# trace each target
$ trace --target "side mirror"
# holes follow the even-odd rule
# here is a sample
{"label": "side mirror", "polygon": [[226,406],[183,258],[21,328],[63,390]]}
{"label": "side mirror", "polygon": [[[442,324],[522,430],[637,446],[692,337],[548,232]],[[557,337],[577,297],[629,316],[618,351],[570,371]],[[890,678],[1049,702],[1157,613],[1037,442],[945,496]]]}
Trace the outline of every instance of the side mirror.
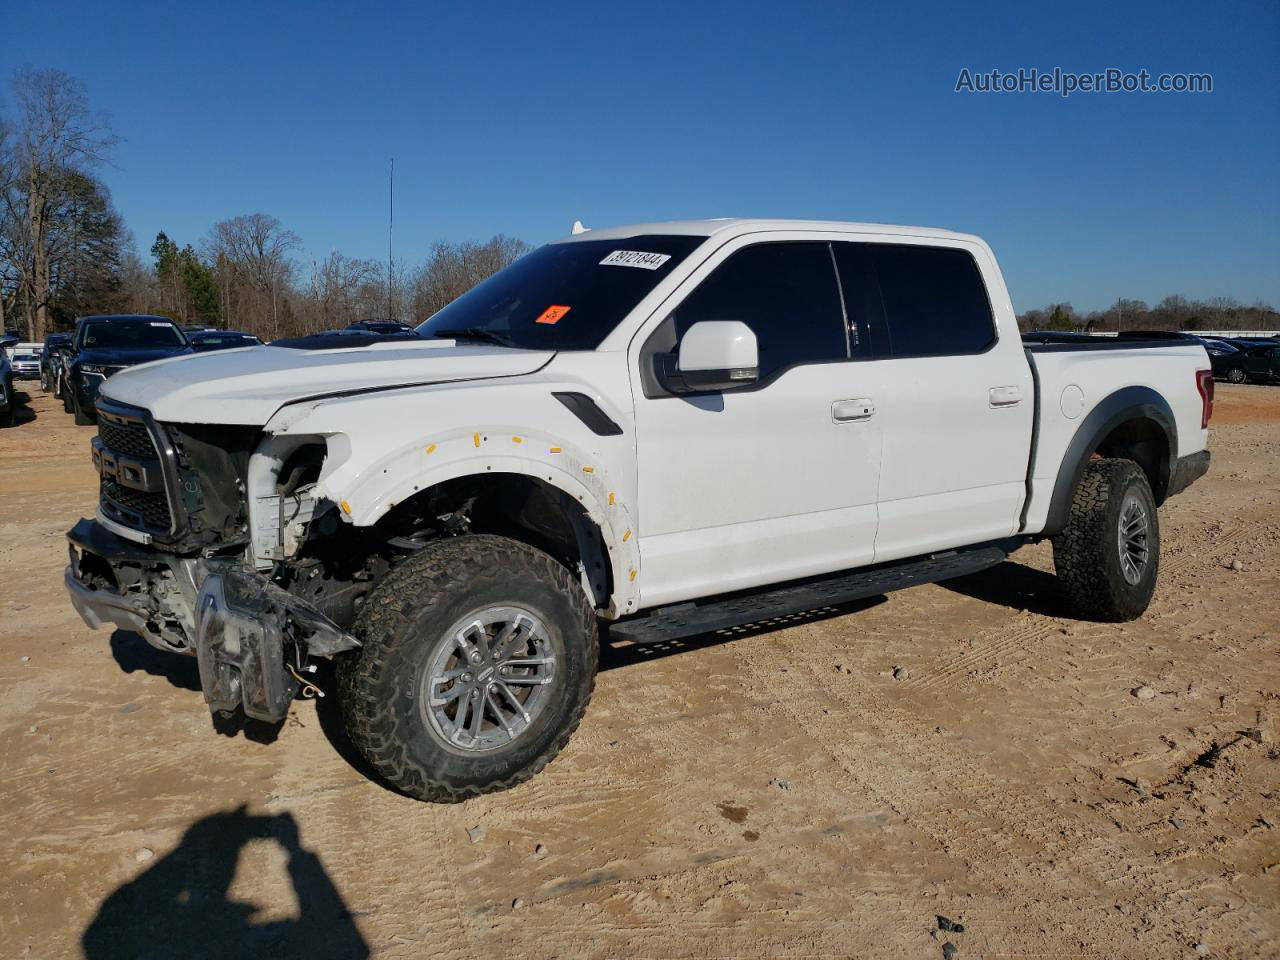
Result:
{"label": "side mirror", "polygon": [[677,393],[719,391],[750,385],[758,380],[758,344],[754,332],[742,321],[701,321],[690,327],[677,345],[678,358],[673,371],[670,354],[664,357],[658,368],[659,377],[665,387]]}

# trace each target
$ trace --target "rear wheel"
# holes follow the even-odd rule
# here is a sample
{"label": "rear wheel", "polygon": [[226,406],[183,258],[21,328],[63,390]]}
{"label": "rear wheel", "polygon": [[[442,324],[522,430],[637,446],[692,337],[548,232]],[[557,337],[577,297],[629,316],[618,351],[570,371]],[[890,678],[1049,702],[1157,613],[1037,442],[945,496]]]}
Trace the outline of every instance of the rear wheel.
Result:
{"label": "rear wheel", "polygon": [[507,537],[477,535],[439,541],[422,549],[389,574],[367,597],[354,628],[364,647],[339,665],[340,695],[350,738],[379,773],[403,792],[425,801],[450,802],[511,787],[535,775],[563,748],[578,725],[592,693],[598,657],[596,616],[576,576],[547,554]]}
{"label": "rear wheel", "polygon": [[1116,622],[1134,620],[1147,609],[1155,588],[1159,562],[1159,533],[1157,509],[1145,474],[1135,462],[1124,459],[1102,459],[1090,461],[1075,491],[1069,520],[1064,530],[1053,539],[1055,567],[1066,598],[1076,614],[1085,619]]}
{"label": "rear wheel", "polygon": [[1246,379],[1246,375],[1244,370],[1240,368],[1233,368],[1228,371],[1227,376],[1228,381],[1234,384],[1240,384],[1244,383]]}

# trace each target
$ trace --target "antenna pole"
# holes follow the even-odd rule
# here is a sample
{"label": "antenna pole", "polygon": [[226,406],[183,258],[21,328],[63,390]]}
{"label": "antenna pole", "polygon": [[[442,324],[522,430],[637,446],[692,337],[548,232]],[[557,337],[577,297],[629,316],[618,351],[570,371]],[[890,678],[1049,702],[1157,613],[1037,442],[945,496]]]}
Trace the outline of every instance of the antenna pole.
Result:
{"label": "antenna pole", "polygon": [[388,253],[388,298],[387,319],[392,321],[392,305],[393,295],[392,291],[393,279],[393,235],[394,213],[394,157],[390,162],[389,195]]}

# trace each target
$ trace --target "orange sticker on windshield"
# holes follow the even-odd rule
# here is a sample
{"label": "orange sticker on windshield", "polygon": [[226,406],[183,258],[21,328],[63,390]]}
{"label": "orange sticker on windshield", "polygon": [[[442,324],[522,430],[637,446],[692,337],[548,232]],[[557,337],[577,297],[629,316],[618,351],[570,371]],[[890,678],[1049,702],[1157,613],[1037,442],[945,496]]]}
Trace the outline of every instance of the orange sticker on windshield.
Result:
{"label": "orange sticker on windshield", "polygon": [[535,321],[537,324],[554,325],[569,312],[571,308],[567,306],[554,305],[547,308]]}

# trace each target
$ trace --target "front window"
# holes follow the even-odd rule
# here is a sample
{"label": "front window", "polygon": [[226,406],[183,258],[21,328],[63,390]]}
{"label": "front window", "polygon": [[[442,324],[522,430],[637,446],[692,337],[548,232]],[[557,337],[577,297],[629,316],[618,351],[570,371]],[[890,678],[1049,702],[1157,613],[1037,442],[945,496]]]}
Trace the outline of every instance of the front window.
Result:
{"label": "front window", "polygon": [[176,325],[164,321],[130,320],[123,321],[87,322],[81,334],[81,347],[96,349],[156,349],[187,346],[188,341]]}
{"label": "front window", "polygon": [[582,241],[546,245],[489,278],[433,315],[416,329],[422,336],[487,340],[527,349],[594,350],[631,310],[707,238],[699,236],[643,235],[626,238]]}

